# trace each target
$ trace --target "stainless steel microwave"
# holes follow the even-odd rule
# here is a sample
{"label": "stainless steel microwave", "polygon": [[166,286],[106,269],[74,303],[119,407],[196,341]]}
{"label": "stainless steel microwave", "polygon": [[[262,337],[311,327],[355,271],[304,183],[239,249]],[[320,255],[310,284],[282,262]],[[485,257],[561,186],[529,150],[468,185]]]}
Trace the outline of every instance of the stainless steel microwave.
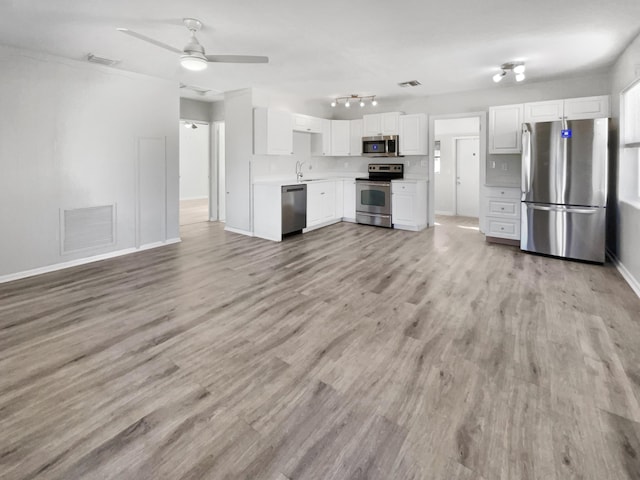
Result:
{"label": "stainless steel microwave", "polygon": [[399,157],[399,140],[398,135],[389,135],[387,136],[382,136],[362,137],[362,152],[363,156],[374,157]]}

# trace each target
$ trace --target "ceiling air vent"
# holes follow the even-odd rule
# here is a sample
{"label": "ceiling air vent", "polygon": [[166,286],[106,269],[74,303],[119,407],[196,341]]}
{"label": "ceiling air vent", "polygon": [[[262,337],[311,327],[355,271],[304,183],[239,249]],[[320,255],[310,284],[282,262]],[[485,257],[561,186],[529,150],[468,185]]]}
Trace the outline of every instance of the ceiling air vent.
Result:
{"label": "ceiling air vent", "polygon": [[91,53],[90,52],[87,56],[87,60],[90,62],[108,66],[113,66],[121,62],[119,61],[121,60],[115,60],[104,57],[97,56]]}
{"label": "ceiling air vent", "polygon": [[404,88],[409,86],[414,87],[421,85],[421,82],[420,82],[416,80],[412,80],[410,81],[409,81],[398,83],[399,86]]}

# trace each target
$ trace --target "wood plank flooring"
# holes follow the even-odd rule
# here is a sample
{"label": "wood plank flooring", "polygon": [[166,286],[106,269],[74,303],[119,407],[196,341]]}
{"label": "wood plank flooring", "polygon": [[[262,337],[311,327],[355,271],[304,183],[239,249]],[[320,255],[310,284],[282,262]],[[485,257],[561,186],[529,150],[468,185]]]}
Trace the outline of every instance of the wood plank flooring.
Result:
{"label": "wood plank flooring", "polygon": [[182,227],[183,243],[0,285],[0,479],[172,479],[322,480],[335,479],[433,480],[572,479],[615,480],[640,479],[640,301],[611,265],[597,266],[523,254],[517,248],[486,243],[471,219],[439,217],[437,227],[416,233],[342,223],[275,243],[225,232],[221,224],[206,222]]}
{"label": "wood plank flooring", "polygon": [[190,224],[209,221],[209,198],[204,198],[200,199],[196,199],[180,200],[180,226],[190,225]]}

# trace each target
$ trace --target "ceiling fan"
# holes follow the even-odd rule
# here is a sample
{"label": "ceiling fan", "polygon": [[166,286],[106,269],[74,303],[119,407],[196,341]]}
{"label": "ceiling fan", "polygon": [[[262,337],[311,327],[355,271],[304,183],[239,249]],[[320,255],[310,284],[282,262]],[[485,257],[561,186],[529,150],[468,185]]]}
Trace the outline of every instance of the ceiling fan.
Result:
{"label": "ceiling fan", "polygon": [[231,55],[206,55],[204,48],[199,42],[196,37],[196,32],[202,28],[202,24],[199,20],[191,18],[184,18],[183,21],[186,27],[191,32],[191,37],[188,44],[181,50],[170,45],[125,28],[116,28],[121,32],[160,47],[176,53],[181,54],[180,59],[181,65],[188,70],[199,71],[206,69],[209,62],[228,63],[268,63],[269,59],[265,56]]}

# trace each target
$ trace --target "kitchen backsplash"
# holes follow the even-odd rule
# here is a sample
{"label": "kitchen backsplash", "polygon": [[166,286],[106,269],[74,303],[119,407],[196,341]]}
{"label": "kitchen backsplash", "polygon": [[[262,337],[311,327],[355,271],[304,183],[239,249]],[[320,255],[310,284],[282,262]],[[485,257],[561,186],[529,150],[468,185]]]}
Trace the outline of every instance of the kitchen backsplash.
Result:
{"label": "kitchen backsplash", "polygon": [[255,155],[252,164],[252,173],[254,178],[279,177],[295,177],[296,161],[304,162],[302,170],[305,177],[317,177],[327,173],[361,173],[366,176],[368,163],[404,163],[406,174],[423,175],[428,175],[428,171],[427,162],[428,157],[422,156],[375,158],[350,156],[346,157],[331,157],[311,156],[311,135],[303,133],[294,132],[293,141],[293,155],[280,156],[274,155]]}

